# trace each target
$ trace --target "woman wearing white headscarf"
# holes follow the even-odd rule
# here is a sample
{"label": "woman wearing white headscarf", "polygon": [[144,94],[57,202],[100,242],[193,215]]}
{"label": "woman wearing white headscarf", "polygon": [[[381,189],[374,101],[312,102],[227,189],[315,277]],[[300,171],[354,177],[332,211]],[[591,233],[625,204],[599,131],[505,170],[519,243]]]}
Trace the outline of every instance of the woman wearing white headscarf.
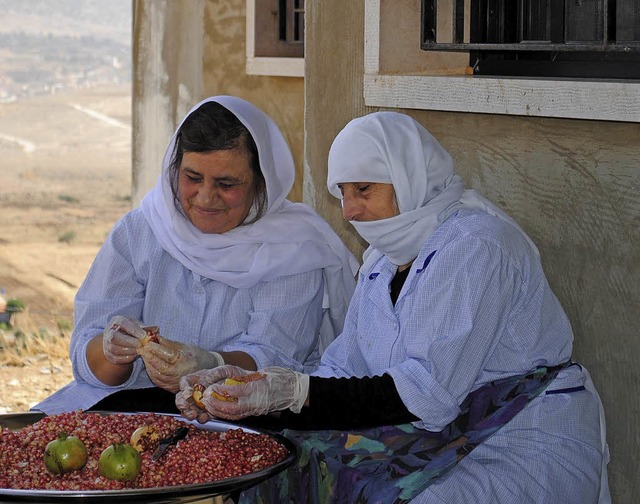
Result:
{"label": "woman wearing white headscarf", "polygon": [[[557,502],[582,504],[609,501],[606,467],[608,459],[601,402],[585,369],[570,361],[573,337],[569,320],[547,283],[536,247],[512,219],[476,192],[464,189],[450,156],[420,124],[408,116],[393,112],[378,112],[351,121],[336,138],[329,153],[328,189],[343,202],[343,215],[369,244],[343,331],[322,356],[321,365],[311,376],[278,368],[262,369],[263,379],[229,387],[220,380],[247,372],[227,366],[183,378],[177,402],[184,415],[202,421],[210,417],[234,419],[280,411],[279,427],[323,430],[312,435],[288,433],[306,449],[315,447],[334,484],[327,492],[344,501],[414,502],[463,503]],[[196,408],[188,395],[197,379],[210,386],[203,401],[206,411]],[[289,488],[302,488],[300,481],[314,481],[310,470],[305,479],[292,473]],[[351,435],[326,434],[326,429],[359,430]],[[225,402],[210,394],[214,391],[238,399]],[[378,427],[409,423],[396,431]]]}
{"label": "woman wearing white headscarf", "polygon": [[[286,200],[294,179],[294,162],[289,148],[277,125],[255,106],[237,97],[219,96],[204,100],[189,111],[168,145],[157,186],[146,195],[140,207],[129,212],[115,226],[97,256],[75,299],[75,325],[70,348],[75,381],[34,408],[50,414],[72,409],[175,410],[174,399],[182,375],[228,363],[251,369],[275,364],[301,370],[316,368],[321,353],[340,331],[355,284],[357,262],[327,223],[307,206]],[[161,335],[157,341],[147,342],[145,326],[157,326]]]}

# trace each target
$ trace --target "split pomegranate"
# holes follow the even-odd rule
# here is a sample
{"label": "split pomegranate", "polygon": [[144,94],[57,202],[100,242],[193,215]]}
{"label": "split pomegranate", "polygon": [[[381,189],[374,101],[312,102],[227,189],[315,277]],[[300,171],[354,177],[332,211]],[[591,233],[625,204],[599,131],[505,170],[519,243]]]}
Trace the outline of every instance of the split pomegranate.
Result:
{"label": "split pomegranate", "polygon": [[251,382],[260,380],[266,377],[266,374],[257,372],[247,374],[235,376],[231,378],[225,379],[225,385],[237,385]]}
{"label": "split pomegranate", "polygon": [[130,444],[139,452],[141,452],[149,449],[157,444],[160,437],[158,427],[152,424],[153,425],[144,425],[136,429],[132,434],[130,440]]}
{"label": "split pomegranate", "polygon": [[140,340],[141,346],[136,350],[139,355],[142,349],[142,348],[150,342],[159,343],[159,326],[146,326],[142,328],[146,331],[146,336]]}
{"label": "split pomegranate", "polygon": [[[240,385],[263,379],[266,375],[263,373],[255,372],[244,375],[240,375],[228,378],[224,381],[224,385],[231,386]],[[233,402],[237,402],[238,398],[230,396],[224,393],[219,393],[212,390],[211,395],[220,400]],[[198,405],[198,404],[194,398],[194,402]],[[195,394],[195,387],[194,389],[194,396]]]}
{"label": "split pomegranate", "polygon": [[159,343],[159,326],[145,326],[143,328],[147,334],[142,340],[142,346],[145,346],[147,343],[152,342]]}
{"label": "split pomegranate", "polygon": [[193,388],[192,398],[196,406],[201,409],[206,409],[204,404],[202,401],[204,394],[205,387],[201,384],[196,384]]}
{"label": "split pomegranate", "polygon": [[[141,344],[140,348],[137,349],[137,352],[140,353],[140,349],[150,342],[159,343],[159,326],[145,326],[142,328],[147,334],[140,340]],[[115,329],[131,336],[136,337],[119,324],[115,324]]]}

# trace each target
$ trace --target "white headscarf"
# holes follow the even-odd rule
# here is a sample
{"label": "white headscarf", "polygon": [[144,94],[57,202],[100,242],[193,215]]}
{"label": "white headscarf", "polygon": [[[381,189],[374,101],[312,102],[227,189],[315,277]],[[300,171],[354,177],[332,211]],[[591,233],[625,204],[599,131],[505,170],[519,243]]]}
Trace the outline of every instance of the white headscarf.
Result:
{"label": "white headscarf", "polygon": [[454,162],[448,153],[422,125],[409,116],[395,112],[377,112],[352,120],[336,137],[329,152],[327,185],[330,193],[338,198],[342,197],[337,184],[351,182],[372,182],[393,184],[400,214],[390,218],[367,222],[351,221],[356,230],[371,245],[364,253],[363,272],[368,272],[381,255],[385,255],[393,264],[402,265],[411,262],[418,254],[425,241],[448,216],[461,209],[471,209],[482,210],[507,222],[519,229],[537,253],[536,247],[513,219],[488,200],[473,190],[465,190],[460,177],[454,174]]}
{"label": "white headscarf", "polygon": [[250,288],[260,282],[323,268],[325,284],[324,306],[332,324],[330,329],[323,322],[322,349],[341,331],[344,318],[355,284],[354,276],[358,268],[357,261],[328,224],[306,205],[290,202],[286,198],[293,184],[295,173],[293,157],[282,133],[270,117],[247,101],[231,96],[215,96],[204,100],[192,108],[184,119],[205,103],[215,101],[233,113],[251,133],[258,150],[260,166],[266,183],[267,207],[264,215],[252,224],[239,226],[222,234],[208,234],[200,232],[176,207],[167,170],[174,150],[177,135],[183,120],[170,141],[163,160],[162,171],[156,186],[142,199],[141,208],[161,246],[186,268],[200,275],[237,288]]}

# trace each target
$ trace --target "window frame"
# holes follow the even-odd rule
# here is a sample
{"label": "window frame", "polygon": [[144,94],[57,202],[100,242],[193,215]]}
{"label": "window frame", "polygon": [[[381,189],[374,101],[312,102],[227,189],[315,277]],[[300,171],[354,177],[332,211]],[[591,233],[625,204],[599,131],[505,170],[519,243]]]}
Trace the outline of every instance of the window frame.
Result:
{"label": "window frame", "polygon": [[[429,75],[423,72],[395,74],[386,74],[380,70],[381,49],[380,22],[381,0],[365,0],[364,93],[365,105],[373,107],[399,108],[529,116],[633,122],[640,122],[640,81],[534,78],[494,77],[464,75],[457,76]],[[420,41],[409,41],[416,44]]]}
{"label": "window frame", "polygon": [[251,75],[276,76],[293,77],[304,77],[304,57],[266,57],[256,56],[255,43],[255,32],[256,2],[259,0],[246,0],[246,74]]}
{"label": "window frame", "polygon": [[[640,80],[640,40],[617,39],[619,18],[617,14],[618,3],[638,1],[634,0],[593,0],[593,16],[599,16],[579,36],[576,26],[585,24],[583,19],[566,14],[566,9],[572,9],[562,0],[556,0],[538,10],[530,1],[543,3],[551,0],[452,0],[451,11],[441,13],[438,8],[439,0],[421,0],[421,50],[428,51],[463,52],[470,56],[469,66],[473,69],[473,74],[498,77],[589,78]],[[450,40],[442,42],[437,21],[441,14],[455,19],[451,26]],[[542,24],[536,16],[529,19],[530,9],[543,18]],[[469,27],[468,40],[465,40],[465,26],[468,22]],[[623,12],[628,9],[621,6]]]}

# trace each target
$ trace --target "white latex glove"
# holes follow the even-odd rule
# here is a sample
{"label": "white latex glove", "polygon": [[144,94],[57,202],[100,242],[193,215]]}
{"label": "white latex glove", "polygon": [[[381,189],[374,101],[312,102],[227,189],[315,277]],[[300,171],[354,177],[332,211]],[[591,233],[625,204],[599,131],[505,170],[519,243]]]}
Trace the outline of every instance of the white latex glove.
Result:
{"label": "white latex glove", "polygon": [[[307,399],[309,384],[309,376],[289,369],[277,367],[268,367],[253,373],[241,369],[242,375],[261,376],[256,380],[236,385],[226,385],[219,381],[208,387],[204,392],[202,402],[211,417],[232,420],[237,420],[248,416],[263,415],[271,412],[289,409],[298,414]],[[217,369],[216,378],[229,374],[223,378],[235,378],[239,375],[233,374],[234,370],[226,367]]]}
{"label": "white latex glove", "polygon": [[200,370],[218,367],[224,364],[224,360],[219,353],[206,351],[196,346],[176,342],[159,336],[158,343],[150,342],[143,347],[139,352],[145,364],[147,373],[154,384],[176,394],[180,389],[180,381],[182,377]]}
{"label": "white latex glove", "polygon": [[146,333],[141,324],[123,316],[115,316],[109,322],[103,332],[103,352],[107,360],[114,364],[121,365],[130,363],[138,357],[137,351],[141,346],[141,339],[145,337]]}
{"label": "white latex glove", "polygon": [[225,379],[226,377],[238,375],[249,372],[235,366],[228,365],[211,369],[204,369],[182,377],[180,381],[180,391],[176,394],[175,403],[182,415],[189,420],[196,420],[202,424],[211,419],[207,411],[197,406],[193,400],[194,387],[200,386],[203,391],[212,384]]}

